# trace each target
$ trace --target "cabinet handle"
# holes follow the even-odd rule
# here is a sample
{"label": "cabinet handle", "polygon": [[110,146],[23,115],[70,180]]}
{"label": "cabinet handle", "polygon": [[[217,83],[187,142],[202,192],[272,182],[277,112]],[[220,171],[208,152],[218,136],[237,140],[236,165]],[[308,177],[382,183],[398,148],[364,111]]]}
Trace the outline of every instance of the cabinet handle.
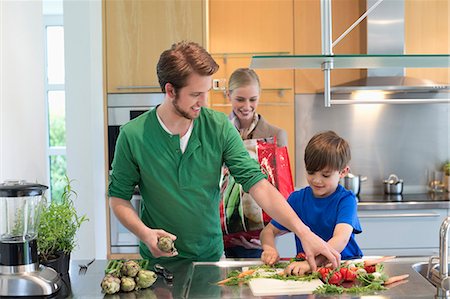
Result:
{"label": "cabinet handle", "polygon": [[439,217],[440,215],[441,214],[433,213],[411,213],[409,214],[383,214],[363,215],[359,215],[359,218],[398,218],[417,217]]}
{"label": "cabinet handle", "polygon": [[128,89],[153,89],[157,88],[160,89],[160,86],[118,86],[120,87],[115,88],[119,90]]}

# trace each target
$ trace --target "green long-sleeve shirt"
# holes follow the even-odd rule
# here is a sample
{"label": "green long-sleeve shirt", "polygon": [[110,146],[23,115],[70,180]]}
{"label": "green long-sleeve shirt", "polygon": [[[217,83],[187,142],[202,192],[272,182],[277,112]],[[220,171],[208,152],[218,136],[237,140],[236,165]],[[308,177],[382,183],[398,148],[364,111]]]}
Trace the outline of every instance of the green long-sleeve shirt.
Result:
{"label": "green long-sleeve shirt", "polygon": [[[185,153],[181,152],[179,135],[172,135],[166,132],[158,122],[155,109],[145,113],[121,127],[116,146],[109,186],[109,196],[130,200],[135,186],[139,186],[142,198],[140,219],[149,227],[163,229],[177,236],[175,245],[179,253],[178,258],[187,258],[196,261],[211,261],[219,259],[223,251],[223,244],[219,211],[219,183],[222,165],[225,164],[238,182],[248,191],[252,186],[265,177],[260,170],[259,164],[249,156],[238,133],[224,114],[203,107],[200,116],[194,120],[193,129]],[[144,258],[153,258],[148,249],[141,241],[140,252]]]}

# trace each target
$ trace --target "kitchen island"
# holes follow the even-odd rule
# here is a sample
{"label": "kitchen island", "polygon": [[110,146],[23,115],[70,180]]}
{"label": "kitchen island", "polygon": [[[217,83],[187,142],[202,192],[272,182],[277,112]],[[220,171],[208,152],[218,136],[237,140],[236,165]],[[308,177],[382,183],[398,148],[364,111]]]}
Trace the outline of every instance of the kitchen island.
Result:
{"label": "kitchen island", "polygon": [[[71,283],[63,288],[56,298],[156,298],[160,299],[185,298],[261,298],[253,296],[248,286],[218,286],[214,283],[226,277],[227,273],[233,270],[240,269],[244,266],[260,264],[260,260],[244,259],[246,260],[225,259],[215,263],[210,262],[194,263],[180,263],[171,267],[167,266],[174,274],[173,284],[166,282],[163,277],[159,277],[153,286],[147,289],[130,293],[122,293],[106,296],[101,292],[100,283],[104,275],[104,270],[107,264],[107,260],[96,260],[88,269],[84,275],[79,273],[78,264],[88,262],[83,260],[71,262],[69,279]],[[387,298],[395,298],[400,299],[413,298],[422,299],[434,297],[436,290],[430,283],[412,268],[413,264],[428,261],[428,257],[405,257],[392,260],[385,263],[385,272],[391,276],[403,274],[410,274],[409,279],[405,282],[400,283],[387,290],[376,293],[378,299]],[[334,295],[327,296],[311,295],[299,295],[297,296],[273,296],[269,298],[303,298],[307,299],[322,298],[360,298],[364,296]]]}

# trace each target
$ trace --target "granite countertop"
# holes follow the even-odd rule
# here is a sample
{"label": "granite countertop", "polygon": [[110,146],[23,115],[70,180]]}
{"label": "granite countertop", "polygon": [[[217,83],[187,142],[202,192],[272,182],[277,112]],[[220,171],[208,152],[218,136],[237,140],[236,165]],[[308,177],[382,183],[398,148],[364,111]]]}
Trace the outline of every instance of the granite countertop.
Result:
{"label": "granite countertop", "polygon": [[[250,263],[257,264],[261,262],[257,259],[245,259],[239,260],[225,259],[218,262],[200,263],[192,263],[188,262],[167,266],[174,274],[173,284],[167,283],[162,277],[158,277],[154,285],[147,289],[129,293],[121,293],[105,296],[101,291],[100,283],[104,275],[104,270],[107,264],[107,260],[96,260],[88,269],[85,275],[81,275],[78,271],[78,264],[87,262],[87,260],[71,261],[70,274],[64,278],[66,285],[61,289],[55,298],[156,298],[161,299],[188,298],[254,298],[247,285],[230,287],[217,286],[213,283],[226,277],[226,272],[242,267],[241,263],[246,265]],[[385,263],[385,270],[388,275],[410,274],[409,281],[377,294],[377,298],[433,298],[436,290],[432,285],[419,274],[412,269],[413,264],[427,261],[429,257],[399,258]],[[271,299],[286,298],[302,298],[306,299],[323,298],[338,298],[335,296],[300,295],[285,297],[272,295]],[[351,298],[362,298],[365,296],[353,296]],[[341,298],[350,298],[349,295]],[[202,270],[208,271],[203,274]]]}
{"label": "granite countertop", "polygon": [[413,194],[391,195],[382,194],[378,195],[359,195],[358,210],[389,210],[404,209],[408,210],[413,209],[450,209],[450,193],[446,192],[440,193],[433,193]]}

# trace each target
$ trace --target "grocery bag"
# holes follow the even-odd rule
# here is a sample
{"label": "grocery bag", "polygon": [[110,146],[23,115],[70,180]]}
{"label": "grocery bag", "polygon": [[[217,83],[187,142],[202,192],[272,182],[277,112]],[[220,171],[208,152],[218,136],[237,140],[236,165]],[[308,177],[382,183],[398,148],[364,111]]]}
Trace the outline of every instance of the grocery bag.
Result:
{"label": "grocery bag", "polygon": [[[231,238],[238,238],[242,236],[248,240],[255,238],[259,240],[259,234],[261,230],[271,219],[257,204],[249,193],[244,192],[241,185],[237,183],[226,167],[223,167],[223,171],[220,186],[220,211],[221,223],[224,239],[225,247],[231,247],[230,242]],[[261,167],[261,171],[267,175],[268,181],[276,187],[286,199],[294,189],[287,147],[277,147],[275,138],[265,138],[263,139],[256,139],[244,140],[244,143],[251,157],[258,161]]]}

